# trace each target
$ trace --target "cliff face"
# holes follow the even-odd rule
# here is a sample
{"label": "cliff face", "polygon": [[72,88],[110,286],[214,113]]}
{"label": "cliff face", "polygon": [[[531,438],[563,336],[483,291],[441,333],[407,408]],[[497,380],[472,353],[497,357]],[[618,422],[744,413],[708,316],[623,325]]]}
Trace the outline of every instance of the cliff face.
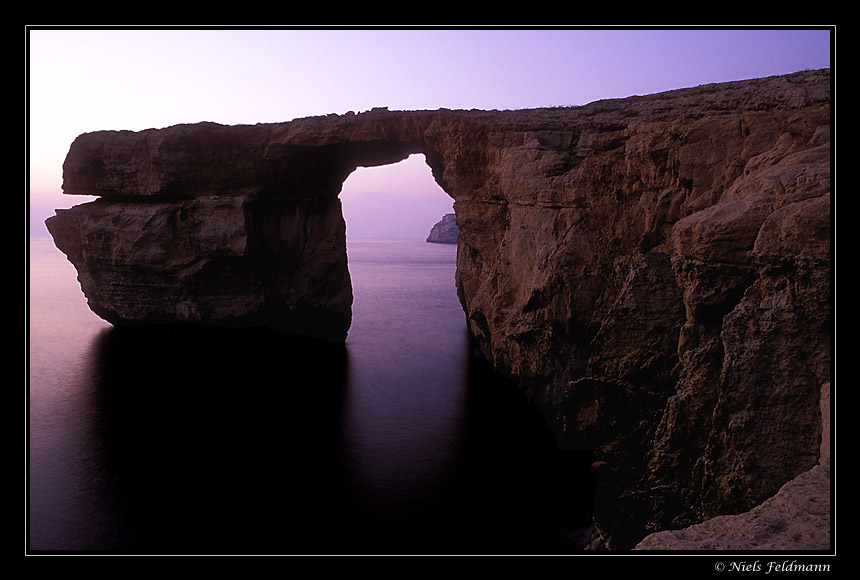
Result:
{"label": "cliff face", "polygon": [[59,212],[46,223],[56,242],[75,265],[92,310],[115,324],[156,323],[268,324],[283,330],[341,341],[349,328],[351,295],[338,193],[353,168],[396,162],[415,152],[424,154],[438,184],[453,198],[459,232],[457,286],[477,353],[525,387],[557,433],[561,447],[594,449],[597,483],[594,547],[629,549],[650,531],[683,527],[713,516],[749,510],[816,463],[823,425],[818,411],[821,386],[830,381],[832,310],[830,143],[830,72],[823,70],[593,103],[584,107],[519,111],[372,112],[294,120],[290,123],[232,127],[204,123],[138,132],[101,132],[82,135],[73,143],[64,166],[64,192],[101,196],[98,201]]}

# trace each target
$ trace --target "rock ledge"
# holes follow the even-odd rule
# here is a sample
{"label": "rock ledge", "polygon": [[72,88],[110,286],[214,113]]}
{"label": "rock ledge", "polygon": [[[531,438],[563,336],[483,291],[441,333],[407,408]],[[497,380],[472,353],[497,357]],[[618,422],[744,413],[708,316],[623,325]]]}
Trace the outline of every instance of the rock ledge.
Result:
{"label": "rock ledge", "polygon": [[708,551],[717,550],[740,551],[748,550],[777,551],[808,551],[831,550],[831,503],[830,499],[831,481],[830,464],[829,460],[784,485],[777,494],[752,510],[743,514],[719,516],[685,529],[659,532],[649,535],[636,546],[635,550],[690,551]]}

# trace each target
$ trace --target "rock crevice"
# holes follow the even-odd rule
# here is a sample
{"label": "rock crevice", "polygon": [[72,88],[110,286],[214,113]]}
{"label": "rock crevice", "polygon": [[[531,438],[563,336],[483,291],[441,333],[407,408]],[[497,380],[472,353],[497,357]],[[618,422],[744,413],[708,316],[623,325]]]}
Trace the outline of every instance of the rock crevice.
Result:
{"label": "rock crevice", "polygon": [[629,549],[651,531],[682,528],[716,516],[750,510],[816,464],[823,427],[818,409],[821,386],[832,379],[831,72],[820,70],[598,102],[580,107],[508,111],[373,111],[299,119],[284,123],[229,127],[206,122],[138,132],[109,131],[84,134],[74,141],[64,164],[64,192],[99,196],[99,200],[56,212],[46,223],[57,244],[75,266],[92,310],[114,324],[168,324],[267,325],[282,331],[342,342],[350,326],[352,297],[345,247],[345,228],[338,197],[343,180],[357,167],[394,163],[416,152],[424,155],[437,182],[454,200],[458,238],[456,285],[476,352],[524,387],[556,433],[561,447],[594,450],[596,487],[594,548]]}

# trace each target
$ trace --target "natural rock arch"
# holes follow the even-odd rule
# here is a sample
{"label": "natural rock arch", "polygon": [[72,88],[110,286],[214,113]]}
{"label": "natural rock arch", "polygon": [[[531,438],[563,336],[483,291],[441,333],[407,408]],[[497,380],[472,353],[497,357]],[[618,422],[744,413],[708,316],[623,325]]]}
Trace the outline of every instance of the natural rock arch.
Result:
{"label": "natural rock arch", "polygon": [[[377,127],[385,136],[354,136],[348,131],[318,144],[307,144],[283,131],[292,124],[227,127],[208,122],[140,132],[104,132],[80,136],[74,143],[64,167],[64,192],[100,196],[97,202],[58,212],[47,224],[57,244],[79,267],[79,279],[93,311],[114,325],[159,324],[210,324],[243,327],[265,326],[278,331],[336,342],[343,341],[350,325],[352,295],[346,259],[344,222],[338,196],[344,181],[356,168],[395,164],[413,154],[422,154],[444,192],[443,165],[426,143],[410,134],[402,136]],[[375,111],[364,115],[372,121],[379,114]],[[110,164],[102,162],[105,151],[109,151]]]}
{"label": "natural rock arch", "polygon": [[337,193],[353,168],[396,162],[413,153],[423,153],[438,185],[453,198],[459,232],[456,285],[476,351],[527,389],[564,445],[595,448],[599,511],[595,515],[595,546],[629,549],[648,532],[747,510],[817,463],[824,425],[820,411],[822,386],[831,383],[831,90],[829,69],[594,103],[582,107],[520,111],[376,111],[295,120],[287,123],[230,127],[206,123],[137,132],[102,132],[83,135],[74,142],[64,165],[64,192],[100,196],[98,201],[60,211],[46,222],[57,245],[75,266],[92,310],[115,324],[193,323],[244,326],[261,324],[337,342],[349,329],[352,297],[346,261],[344,225]]}

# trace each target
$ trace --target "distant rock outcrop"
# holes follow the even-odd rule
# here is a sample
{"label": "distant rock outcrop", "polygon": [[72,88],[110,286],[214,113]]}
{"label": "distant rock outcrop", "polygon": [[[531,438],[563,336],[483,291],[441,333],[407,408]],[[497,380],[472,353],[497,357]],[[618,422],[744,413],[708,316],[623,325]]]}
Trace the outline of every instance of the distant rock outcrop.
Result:
{"label": "distant rock outcrop", "polygon": [[432,228],[426,242],[433,243],[456,244],[458,239],[459,230],[456,224],[456,214],[451,213],[446,215],[437,223]]}
{"label": "distant rock outcrop", "polygon": [[59,212],[46,223],[57,245],[75,266],[91,308],[113,324],[180,324],[259,325],[340,341],[350,328],[352,299],[339,194],[343,181],[356,167],[394,163],[416,152],[424,155],[437,183],[452,197],[459,231],[456,284],[476,353],[525,388],[556,434],[561,447],[593,451],[596,488],[592,549],[630,549],[651,532],[688,527],[715,517],[749,511],[818,463],[818,448],[826,427],[819,412],[822,387],[832,379],[833,292],[831,190],[831,77],[828,69],[592,103],[581,107],[510,111],[386,111],[308,118],[284,123],[229,127],[208,123],[137,132],[101,132],[82,135],[73,143],[64,166],[64,192],[100,196],[99,200]]}

